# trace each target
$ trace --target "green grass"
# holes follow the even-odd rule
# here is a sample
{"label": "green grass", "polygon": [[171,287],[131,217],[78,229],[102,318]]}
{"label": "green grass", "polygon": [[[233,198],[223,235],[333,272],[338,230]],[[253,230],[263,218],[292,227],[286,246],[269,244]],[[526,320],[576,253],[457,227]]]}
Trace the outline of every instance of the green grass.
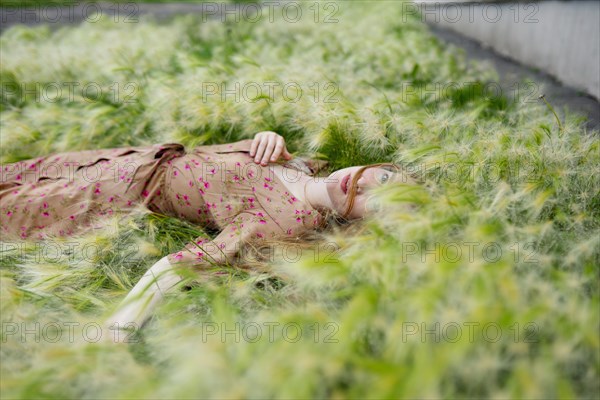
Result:
{"label": "green grass", "polygon": [[[394,186],[380,192],[382,207],[353,236],[337,230],[325,234],[318,258],[306,251],[298,262],[287,262],[280,251],[259,270],[231,270],[187,291],[170,295],[135,345],[124,348],[82,341],[83,324],[103,321],[150,264],[203,232],[183,222],[142,213],[98,232],[69,240],[98,249],[89,256],[40,257],[33,243],[19,253],[4,243],[1,262],[1,398],[433,398],[480,397],[501,398],[592,398],[598,395],[600,370],[598,265],[600,149],[597,132],[587,132],[578,117],[559,109],[563,130],[543,103],[493,96],[484,88],[498,77],[487,65],[467,63],[459,50],[441,45],[414,16],[403,16],[398,2],[339,2],[338,23],[322,23],[328,10],[321,9],[318,24],[308,2],[300,22],[288,23],[277,12],[273,21],[222,23],[188,15],[167,23],[116,24],[110,20],[64,29],[13,27],[0,36],[2,49],[1,158],[3,163],[59,151],[178,141],[188,146],[247,138],[260,130],[276,130],[286,137],[293,152],[319,155],[336,168],[376,161],[395,161],[415,170],[425,183],[422,187]],[[245,100],[206,94],[207,83],[234,85],[270,81],[302,88],[302,96],[294,102],[275,89],[273,99],[248,92]],[[75,91],[72,100],[66,92],[55,101],[36,101],[36,95],[68,81],[102,88],[102,93]],[[258,341],[206,334],[224,322],[234,331],[237,322],[249,336],[257,323],[264,331]],[[39,322],[41,338],[11,334],[10,329],[34,329]],[[430,87],[455,82],[452,88],[432,96]],[[50,341],[55,324],[66,330],[56,344]],[[74,322],[76,343],[69,343],[66,323]],[[326,262],[333,249],[327,242],[336,242],[335,263]],[[277,324],[270,339],[266,323]],[[305,334],[293,343],[298,326]],[[286,340],[281,327],[291,326]]]}

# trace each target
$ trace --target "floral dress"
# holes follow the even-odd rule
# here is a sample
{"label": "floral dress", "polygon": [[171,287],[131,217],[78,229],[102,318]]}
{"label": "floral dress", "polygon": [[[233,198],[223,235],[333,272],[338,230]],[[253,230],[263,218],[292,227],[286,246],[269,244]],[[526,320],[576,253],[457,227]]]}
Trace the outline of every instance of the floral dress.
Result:
{"label": "floral dress", "polygon": [[[252,242],[297,235],[308,229],[313,229],[321,222],[321,217],[316,210],[294,196],[270,166],[265,167],[255,164],[249,154],[251,139],[230,144],[201,146],[187,153],[183,146],[176,143],[148,146],[63,153],[2,166],[0,178],[0,240],[7,240],[11,238],[40,239],[57,236],[69,236],[85,230],[102,228],[106,216],[125,214],[142,205],[152,211],[179,218],[220,232],[213,241],[200,237],[192,240],[180,251],[167,256],[171,263],[207,264],[212,263],[221,264],[240,250],[242,245]],[[321,166],[315,162],[309,162],[305,165],[299,164],[308,173],[314,173]]]}

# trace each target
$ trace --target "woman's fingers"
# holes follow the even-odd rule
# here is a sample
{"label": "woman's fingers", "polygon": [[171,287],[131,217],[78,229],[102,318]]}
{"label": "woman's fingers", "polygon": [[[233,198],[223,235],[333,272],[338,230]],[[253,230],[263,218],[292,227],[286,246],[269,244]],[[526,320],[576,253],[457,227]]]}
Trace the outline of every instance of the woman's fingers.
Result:
{"label": "woman's fingers", "polygon": [[251,145],[250,152],[250,156],[254,158],[255,163],[259,163],[265,167],[270,162],[274,162],[278,160],[281,155],[288,160],[292,158],[291,154],[287,150],[285,143],[285,139],[280,135],[270,131],[268,132],[259,132],[255,137]]}
{"label": "woman's fingers", "polygon": [[260,133],[256,135],[255,136],[251,144],[250,153],[249,153],[251,157],[254,157],[258,148],[261,139],[260,137]]}
{"label": "woman's fingers", "polygon": [[279,139],[277,140],[275,148],[273,154],[271,158],[271,161],[275,161],[282,157],[287,160],[289,160],[293,158],[293,157],[288,151],[286,147],[285,140],[283,137],[279,137]]}
{"label": "woman's fingers", "polygon": [[285,149],[285,141],[282,137],[278,137],[276,141],[275,147],[270,160],[273,162],[277,160]]}
{"label": "woman's fingers", "polygon": [[260,163],[261,160],[268,142],[268,140],[265,140],[263,137],[259,142],[259,143],[254,159],[255,163]]}
{"label": "woman's fingers", "polygon": [[291,160],[293,157],[288,151],[284,143],[283,156],[286,160]]}
{"label": "woman's fingers", "polygon": [[264,152],[263,156],[261,160],[261,165],[266,166],[268,163],[272,155],[275,148],[276,140],[277,140],[275,135],[269,135],[267,145]]}

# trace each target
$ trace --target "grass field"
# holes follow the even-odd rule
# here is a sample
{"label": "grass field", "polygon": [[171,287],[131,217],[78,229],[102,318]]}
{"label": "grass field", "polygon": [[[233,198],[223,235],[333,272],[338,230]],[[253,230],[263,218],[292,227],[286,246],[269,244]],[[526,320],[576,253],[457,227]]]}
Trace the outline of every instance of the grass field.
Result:
{"label": "grass field", "polygon": [[219,22],[186,15],[168,23],[143,20],[133,25],[106,20],[64,29],[13,27],[1,35],[1,162],[11,162],[53,152],[176,141],[189,146],[248,138],[260,130],[275,130],[286,137],[292,151],[327,159],[333,168],[390,160],[412,169],[425,183],[421,188],[395,185],[379,192],[382,207],[351,234],[335,230],[324,234],[319,253],[306,249],[298,260],[279,251],[258,270],[220,268],[226,273],[188,291],[172,294],[129,347],[95,343],[96,328],[152,263],[202,233],[197,226],[141,212],[93,234],[39,243],[2,243],[0,304],[2,323],[0,398],[13,398],[443,398],[470,397],[507,398],[595,398],[599,391],[599,183],[600,155],[598,132],[585,131],[581,119],[559,109],[560,126],[547,106],[528,90],[500,95],[495,90],[496,73],[486,65],[466,63],[459,49],[441,46],[416,16],[403,14],[400,2],[304,3],[301,15],[263,12],[262,19]]}

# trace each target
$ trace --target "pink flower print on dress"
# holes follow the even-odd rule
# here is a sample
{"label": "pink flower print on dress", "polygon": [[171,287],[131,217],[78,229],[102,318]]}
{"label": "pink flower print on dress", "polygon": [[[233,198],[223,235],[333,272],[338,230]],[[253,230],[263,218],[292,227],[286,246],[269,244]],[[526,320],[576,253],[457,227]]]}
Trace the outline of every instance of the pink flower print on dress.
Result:
{"label": "pink flower print on dress", "polygon": [[146,198],[150,195],[149,194],[148,190],[143,190],[142,192],[142,196]]}
{"label": "pink flower print on dress", "polygon": [[183,255],[181,251],[175,254],[175,258],[178,260],[181,260],[183,257]]}
{"label": "pink flower print on dress", "polygon": [[257,221],[261,224],[266,224],[266,221],[263,213],[262,212],[258,212],[256,215],[259,217],[259,221]]}
{"label": "pink flower print on dress", "polygon": [[14,214],[10,211],[9,211],[5,214],[9,217],[13,215]]}

